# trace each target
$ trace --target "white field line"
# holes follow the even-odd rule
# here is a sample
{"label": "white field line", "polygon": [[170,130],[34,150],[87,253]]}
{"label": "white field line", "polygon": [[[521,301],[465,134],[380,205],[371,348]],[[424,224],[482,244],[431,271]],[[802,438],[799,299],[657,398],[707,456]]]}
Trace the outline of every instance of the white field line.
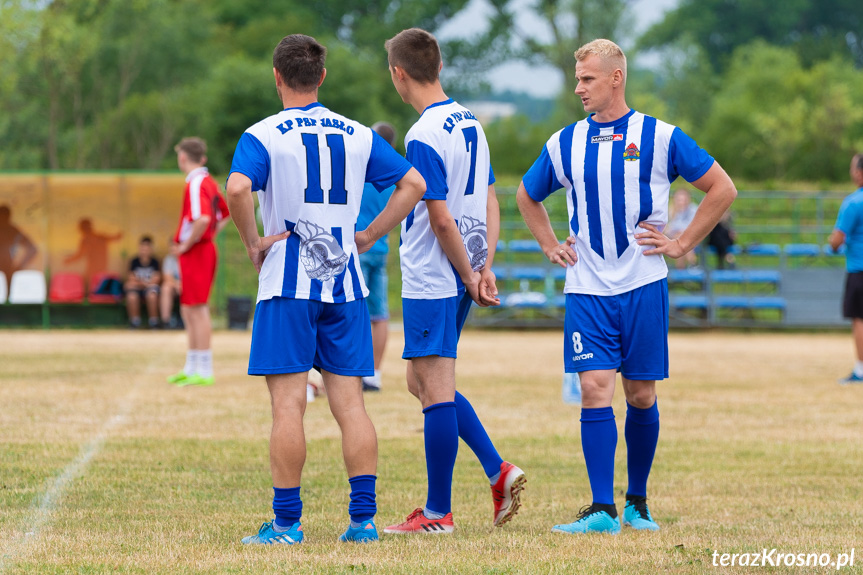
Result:
{"label": "white field line", "polygon": [[[78,476],[83,474],[91,461],[101,450],[111,431],[124,423],[135,402],[135,396],[146,377],[134,377],[134,384],[126,395],[118,403],[117,412],[103,423],[98,432],[90,441],[83,445],[77,458],[66,466],[50,485],[42,496],[31,507],[31,511],[24,523],[21,532],[7,540],[0,553],[0,573],[4,572],[8,564],[30,544],[36,540],[44,526],[49,523],[67,490]],[[148,365],[143,373],[150,374],[155,372],[155,368],[163,366],[163,356]]]}

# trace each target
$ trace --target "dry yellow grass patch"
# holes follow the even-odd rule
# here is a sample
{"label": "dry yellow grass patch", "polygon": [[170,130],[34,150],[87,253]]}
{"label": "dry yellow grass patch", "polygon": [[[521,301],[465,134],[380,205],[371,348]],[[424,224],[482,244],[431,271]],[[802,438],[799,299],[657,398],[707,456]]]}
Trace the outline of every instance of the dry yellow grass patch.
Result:
{"label": "dry yellow grass patch", "polygon": [[[503,456],[524,468],[529,476],[523,511],[508,526],[493,531],[487,482],[472,453],[462,444],[455,474],[454,511],[458,528],[454,537],[385,538],[377,544],[361,547],[334,542],[347,523],[347,486],[335,424],[323,399],[310,404],[305,418],[310,451],[303,480],[305,544],[297,548],[245,548],[237,542],[268,517],[271,496],[267,452],[270,417],[268,396],[262,380],[245,375],[250,334],[220,331],[213,338],[217,384],[210,388],[177,389],[163,381],[183,364],[185,341],[181,332],[4,331],[0,342],[0,573],[260,573],[264,572],[477,573],[659,573],[751,572],[758,569],[713,567],[712,552],[744,553],[776,548],[781,552],[837,554],[857,549],[856,573],[863,563],[863,522],[861,518],[863,386],[840,387],[835,381],[849,370],[852,358],[850,336],[841,334],[674,333],[671,337],[671,378],[659,385],[662,432],[650,488],[651,510],[663,529],[658,533],[623,532],[618,536],[572,537],[548,532],[553,523],[569,522],[591,497],[581,454],[577,407],[560,401],[563,336],[557,332],[465,332],[458,365],[459,389],[472,401]],[[365,396],[380,439],[378,527],[395,522],[425,500],[421,406],[404,388],[400,334],[393,332],[384,365],[384,392]],[[621,507],[626,486],[623,397],[614,398],[620,434],[615,480]],[[814,569],[781,566],[770,572],[807,573]]]}

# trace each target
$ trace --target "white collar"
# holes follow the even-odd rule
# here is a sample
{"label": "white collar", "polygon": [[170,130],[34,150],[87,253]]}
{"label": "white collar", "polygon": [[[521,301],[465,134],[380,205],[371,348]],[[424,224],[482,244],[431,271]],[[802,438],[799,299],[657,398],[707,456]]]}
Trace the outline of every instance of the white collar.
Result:
{"label": "white collar", "polygon": [[187,174],[185,181],[189,182],[195,177],[199,175],[208,175],[208,167],[200,167],[193,170]]}

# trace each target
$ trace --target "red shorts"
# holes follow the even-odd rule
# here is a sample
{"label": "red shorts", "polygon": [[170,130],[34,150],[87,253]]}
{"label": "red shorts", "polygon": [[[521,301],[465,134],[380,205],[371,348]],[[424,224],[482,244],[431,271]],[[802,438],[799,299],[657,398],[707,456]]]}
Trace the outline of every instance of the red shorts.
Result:
{"label": "red shorts", "polygon": [[216,246],[211,242],[199,242],[188,251],[180,255],[178,259],[180,268],[182,289],[180,299],[181,305],[200,305],[207,304],[215,275],[217,258]]}

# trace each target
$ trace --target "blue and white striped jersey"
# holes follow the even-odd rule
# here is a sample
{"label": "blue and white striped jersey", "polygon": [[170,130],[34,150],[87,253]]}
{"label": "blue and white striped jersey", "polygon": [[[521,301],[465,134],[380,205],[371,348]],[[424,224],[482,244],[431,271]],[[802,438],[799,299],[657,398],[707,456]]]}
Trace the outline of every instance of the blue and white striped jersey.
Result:
{"label": "blue and white striped jersey", "polygon": [[[447,207],[458,225],[473,269],[477,271],[484,267],[488,251],[487,228],[487,210],[488,186],[494,183],[487,141],[481,125],[470,111],[452,100],[448,100],[427,107],[405,137],[407,158],[426,180],[427,190],[422,199],[446,200]],[[425,201],[421,201],[402,223],[400,255],[403,282],[402,297],[413,299],[440,299],[456,296],[465,290],[458,274],[452,266],[430,226],[428,210]]]}
{"label": "blue and white striped jersey", "polygon": [[365,182],[373,183],[380,192],[400,180],[412,166],[371,129],[327,109],[318,102],[301,108],[288,108],[253,125],[242,136],[235,151],[231,171],[242,173],[252,180],[252,189],[258,192],[265,235],[273,235],[289,230],[293,232],[288,238],[273,245],[264,262],[259,278],[258,301],[279,297],[339,303],[367,297],[368,293],[359,264],[354,237]]}
{"label": "blue and white striped jersey", "polygon": [[644,256],[642,252],[653,246],[639,246],[634,238],[640,222],[652,224],[662,230],[667,222],[670,184],[680,175],[691,182],[703,176],[714,163],[714,159],[678,128],[632,110],[617,121],[606,123],[595,122],[592,116],[562,129],[549,139],[535,163],[522,180],[531,199],[542,201],[557,189],[566,188],[570,233],[577,241],[574,247],[578,256],[576,264],[567,268],[564,292],[597,295],[617,295],[668,276],[663,256]]}

